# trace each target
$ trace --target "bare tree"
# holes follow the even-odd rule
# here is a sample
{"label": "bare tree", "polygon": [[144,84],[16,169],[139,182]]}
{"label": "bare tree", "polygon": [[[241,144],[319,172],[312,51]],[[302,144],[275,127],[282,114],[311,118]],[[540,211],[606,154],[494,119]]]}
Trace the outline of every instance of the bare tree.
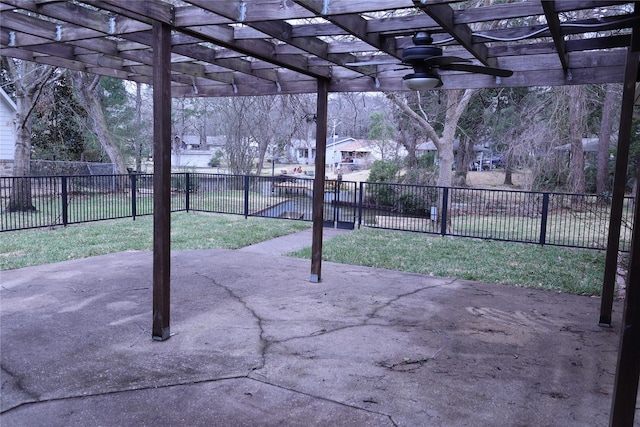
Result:
{"label": "bare tree", "polygon": [[609,165],[609,152],[615,106],[617,91],[616,89],[617,85],[611,84],[607,84],[605,90],[605,97],[602,109],[602,115],[600,127],[597,160],[597,171],[596,190],[598,194],[602,194],[610,190]]}
{"label": "bare tree", "polygon": [[136,127],[137,133],[135,137],[134,149],[135,153],[135,169],[139,174],[142,170],[142,113],[142,84],[138,82],[136,84]]}
{"label": "bare tree", "polygon": [[569,181],[570,187],[570,191],[581,194],[585,192],[584,155],[584,151],[582,143],[583,131],[583,116],[584,102],[583,87],[579,85],[574,85],[569,88],[569,134],[571,151],[570,177]]}
{"label": "bare tree", "polygon": [[81,72],[73,72],[73,78],[75,90],[78,97],[86,110],[90,120],[92,129],[110,160],[114,165],[116,174],[127,174],[127,164],[117,144],[112,136],[106,121],[99,92],[100,75],[91,75]]}
{"label": "bare tree", "polygon": [[458,122],[476,89],[468,89],[464,91],[458,90],[450,90],[446,91],[447,97],[447,102],[444,127],[442,137],[439,137],[429,120],[419,100],[417,105],[419,113],[415,111],[409,105],[405,99],[401,99],[397,94],[392,93],[388,93],[387,97],[396,105],[409,117],[417,123],[424,132],[428,138],[432,140],[438,152],[439,164],[439,169],[437,186],[450,187],[452,183],[452,169],[454,157],[453,146]]}
{"label": "bare tree", "polygon": [[250,174],[257,154],[257,148],[256,143],[253,139],[250,130],[252,123],[253,116],[255,97],[239,97],[235,98],[223,98],[218,100],[217,109],[221,132],[226,136],[225,151],[230,171],[234,174]]}
{"label": "bare tree", "polygon": [[[57,78],[56,69],[52,67],[40,65],[30,62],[2,57],[2,65],[7,72],[15,89],[16,104],[18,109],[17,116],[17,126],[13,173],[14,177],[26,177],[30,175],[31,143],[33,111],[45,85],[53,83]],[[8,211],[36,211],[32,201],[31,184],[30,179],[16,179],[11,191]]]}
{"label": "bare tree", "polygon": [[303,113],[300,109],[294,109],[290,102],[291,98],[283,98],[280,96],[261,96],[254,99],[254,108],[252,112],[252,125],[249,130],[258,147],[258,154],[256,173],[260,176],[267,151],[274,153],[280,150],[286,141],[290,141],[292,136],[305,120]]}

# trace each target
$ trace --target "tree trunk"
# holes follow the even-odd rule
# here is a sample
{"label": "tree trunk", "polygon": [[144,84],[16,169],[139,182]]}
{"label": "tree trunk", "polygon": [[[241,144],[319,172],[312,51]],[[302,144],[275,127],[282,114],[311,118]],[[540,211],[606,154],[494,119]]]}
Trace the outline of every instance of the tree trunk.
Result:
{"label": "tree trunk", "polygon": [[505,174],[504,185],[514,186],[513,185],[513,176],[512,178],[513,172],[510,166],[507,166],[505,170]]}
{"label": "tree trunk", "polygon": [[114,165],[116,174],[128,174],[127,165],[116,143],[111,136],[104,114],[101,101],[97,89],[100,77],[95,75],[89,83],[85,78],[86,74],[81,72],[75,72],[73,75],[76,92],[80,98],[91,120],[92,129],[109,158]]}
{"label": "tree trunk", "polygon": [[445,187],[451,186],[452,182],[453,150],[455,135],[460,117],[468,105],[471,98],[476,91],[475,89],[467,89],[463,92],[460,90],[451,90],[447,91],[447,107],[443,134],[439,141],[438,152],[440,162],[440,166],[437,185]]}
{"label": "tree trunk", "polygon": [[582,128],[583,92],[583,87],[579,85],[574,85],[569,87],[569,133],[571,149],[570,168],[570,190],[574,193],[581,194],[585,193],[584,152],[582,142]]}
{"label": "tree trunk", "polygon": [[135,169],[138,173],[142,172],[142,142],[141,138],[142,132],[142,121],[141,114],[142,108],[141,83],[137,82],[136,85],[136,122],[137,134],[135,140],[135,158],[136,164]]}
{"label": "tree trunk", "polygon": [[[16,141],[14,154],[13,177],[28,177],[30,173],[31,147],[32,112],[45,84],[51,83],[55,68],[39,65],[29,62],[6,58],[2,58],[3,67],[6,71],[15,87],[17,111],[17,124]],[[15,179],[11,191],[7,211],[36,211],[32,200],[31,183],[30,179]]]}
{"label": "tree trunk", "polygon": [[[18,108],[18,123],[14,158],[13,173],[14,177],[30,177],[31,127],[32,122],[30,111],[33,102],[32,95],[26,94],[18,94],[17,100],[16,104]],[[8,207],[8,211],[12,212],[19,211],[35,211],[36,209],[32,202],[31,181],[29,178],[14,179]]]}
{"label": "tree trunk", "polygon": [[267,140],[259,142],[258,151],[258,158],[256,170],[256,175],[260,176],[262,172],[263,165],[269,143]]}
{"label": "tree trunk", "polygon": [[610,190],[609,163],[609,150],[616,94],[615,89],[616,86],[612,84],[607,84],[606,89],[604,103],[602,113],[600,132],[599,137],[597,161],[597,173],[596,190],[598,194],[602,194]]}
{"label": "tree trunk", "polygon": [[469,165],[473,161],[474,143],[472,139],[468,139],[468,140],[461,138],[456,157],[456,164],[453,185],[459,187],[463,187],[467,186],[466,180],[468,175]]}

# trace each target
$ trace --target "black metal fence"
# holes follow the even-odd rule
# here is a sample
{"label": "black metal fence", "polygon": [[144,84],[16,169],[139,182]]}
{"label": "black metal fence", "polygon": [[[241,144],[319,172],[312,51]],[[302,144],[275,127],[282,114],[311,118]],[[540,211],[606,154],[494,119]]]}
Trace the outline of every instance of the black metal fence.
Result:
{"label": "black metal fence", "polygon": [[[611,201],[596,195],[438,187],[382,183],[362,183],[328,180],[325,184],[324,201],[325,225],[346,228],[362,226],[445,235],[595,249],[606,249]],[[0,177],[0,231],[56,226],[153,214],[153,176],[146,174],[119,175],[23,177]],[[312,221],[313,179],[295,176],[258,176],[188,173],[174,173],[171,179],[171,211],[196,211]],[[633,197],[625,199],[620,245],[621,251],[628,251],[630,245]],[[10,202],[20,191],[28,190],[33,211],[10,211]]]}
{"label": "black metal fence", "polygon": [[[361,214],[359,219],[364,226],[456,236],[593,249],[606,249],[610,214],[610,200],[597,195],[460,188],[451,188],[379,183],[361,183]],[[620,241],[620,250],[628,251],[630,247],[633,213],[633,197],[625,197]]]}

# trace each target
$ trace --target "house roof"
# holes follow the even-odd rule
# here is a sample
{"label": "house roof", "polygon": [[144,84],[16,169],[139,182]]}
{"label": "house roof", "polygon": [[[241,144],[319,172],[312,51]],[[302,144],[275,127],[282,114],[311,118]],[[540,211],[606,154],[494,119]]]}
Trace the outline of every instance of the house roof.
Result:
{"label": "house roof", "polygon": [[353,140],[344,144],[343,144],[335,148],[342,152],[371,152],[369,141],[361,140]]}
{"label": "house roof", "polygon": [[329,137],[326,139],[326,143],[327,147],[332,148],[330,147],[342,146],[342,145],[351,141],[355,141],[356,140],[352,137],[342,136],[332,136],[334,137]]}
{"label": "house roof", "polygon": [[[205,144],[209,146],[215,145],[217,146],[225,144],[226,136],[206,136]],[[201,145],[201,137],[198,135],[184,135],[180,140],[186,144],[197,145]],[[179,135],[175,137],[180,138]]]}
{"label": "house roof", "polygon": [[[425,142],[424,142],[417,145],[416,148],[417,151],[437,151],[434,142],[430,140]],[[474,151],[478,152],[483,151],[490,151],[486,146],[477,144],[474,147]],[[456,150],[458,149],[460,141],[459,139],[455,139],[453,145],[453,149]]]}
{"label": "house roof", "polygon": [[[583,152],[590,152],[594,153],[599,151],[599,138],[583,138],[582,140]],[[554,146],[553,150],[558,151],[565,151],[567,152],[571,150],[571,144],[570,143],[555,147]],[[617,140],[616,137],[614,141],[612,137],[612,143],[614,147]]]}

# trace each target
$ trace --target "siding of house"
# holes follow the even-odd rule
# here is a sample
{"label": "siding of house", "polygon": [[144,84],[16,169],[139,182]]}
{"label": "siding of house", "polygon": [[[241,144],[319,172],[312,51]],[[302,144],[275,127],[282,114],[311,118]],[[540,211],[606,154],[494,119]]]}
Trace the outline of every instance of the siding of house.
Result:
{"label": "siding of house", "polygon": [[171,156],[172,167],[197,168],[206,168],[210,166],[208,164],[214,154],[210,151],[196,150],[184,150],[179,153],[181,154],[172,153]]}
{"label": "siding of house", "polygon": [[2,89],[0,89],[0,175],[10,175],[12,171],[15,148],[16,134],[15,125],[14,121],[16,117],[17,109],[16,105]]}

